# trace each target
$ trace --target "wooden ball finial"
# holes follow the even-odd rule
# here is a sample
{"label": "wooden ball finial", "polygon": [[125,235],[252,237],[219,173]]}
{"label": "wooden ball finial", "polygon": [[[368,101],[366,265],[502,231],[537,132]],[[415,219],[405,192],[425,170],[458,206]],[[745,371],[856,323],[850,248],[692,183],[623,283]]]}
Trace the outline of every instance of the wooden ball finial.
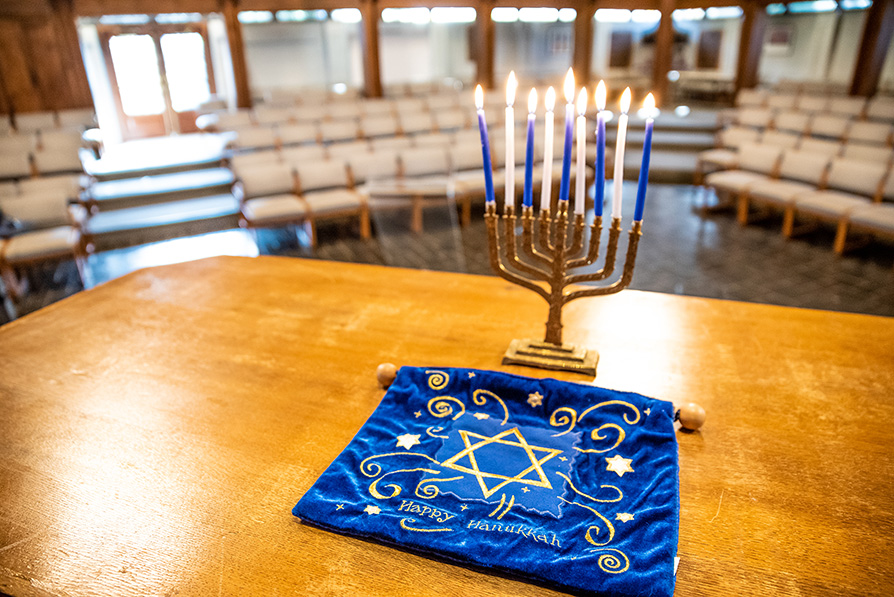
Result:
{"label": "wooden ball finial", "polygon": [[397,371],[397,366],[391,363],[381,363],[376,370],[376,378],[381,386],[386,389],[392,384],[396,377]]}
{"label": "wooden ball finial", "polygon": [[678,418],[683,428],[694,431],[702,427],[706,419],[706,412],[699,404],[691,402],[681,406],[678,412]]}

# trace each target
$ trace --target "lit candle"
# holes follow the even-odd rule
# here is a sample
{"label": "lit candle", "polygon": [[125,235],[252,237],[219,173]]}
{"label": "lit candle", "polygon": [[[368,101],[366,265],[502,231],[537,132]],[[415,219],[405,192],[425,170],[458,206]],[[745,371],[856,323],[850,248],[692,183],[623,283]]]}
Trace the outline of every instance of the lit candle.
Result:
{"label": "lit candle", "polygon": [[490,148],[487,128],[483,106],[484,106],[483,91],[481,85],[477,85],[475,92],[475,102],[477,110],[478,119],[482,151],[483,165],[485,180],[486,203],[494,203],[495,199],[492,171]]}
{"label": "lit candle", "polygon": [[575,202],[574,214],[585,214],[586,196],[586,173],[585,169],[586,149],[586,123],[587,91],[585,87],[579,91],[577,103],[577,110],[578,114],[576,126],[577,143],[576,152],[576,179]]}
{"label": "lit candle", "polygon": [[631,100],[631,92],[628,86],[622,95],[620,103],[621,114],[619,118],[616,145],[613,182],[613,191],[612,218],[617,219],[621,218],[623,174],[628,116]]}
{"label": "lit candle", "polygon": [[545,106],[546,110],[544,132],[545,143],[544,148],[543,177],[541,195],[541,210],[549,211],[550,207],[552,184],[553,153],[554,143],[554,109],[556,96],[554,88],[550,85],[545,95]]}
{"label": "lit candle", "polygon": [[596,157],[595,168],[595,215],[601,217],[603,213],[605,178],[605,145],[606,129],[605,120],[603,112],[605,110],[607,93],[604,81],[600,81],[595,92],[595,100],[597,108]]}
{"label": "lit candle", "polygon": [[559,198],[560,201],[568,201],[570,188],[570,172],[573,134],[574,110],[574,97],[575,83],[572,69],[569,69],[565,79],[564,87],[564,91],[566,99],[566,107],[565,130],[562,174]]}
{"label": "lit candle", "polygon": [[650,162],[651,146],[654,121],[655,101],[652,93],[649,93],[644,101],[643,108],[647,116],[645,123],[645,134],[642,159],[638,183],[634,217],[634,221],[642,221],[648,178],[648,174]]}
{"label": "lit candle", "polygon": [[524,207],[533,207],[533,173],[534,151],[534,140],[535,114],[537,103],[537,93],[536,89],[532,88],[529,95],[528,102],[528,112],[526,141],[525,174],[523,204]]}
{"label": "lit candle", "polygon": [[506,91],[505,130],[505,182],[504,209],[510,205],[514,207],[516,198],[515,191],[515,157],[514,152],[515,148],[514,141],[514,105],[516,90],[518,85],[514,71],[511,71],[507,82]]}

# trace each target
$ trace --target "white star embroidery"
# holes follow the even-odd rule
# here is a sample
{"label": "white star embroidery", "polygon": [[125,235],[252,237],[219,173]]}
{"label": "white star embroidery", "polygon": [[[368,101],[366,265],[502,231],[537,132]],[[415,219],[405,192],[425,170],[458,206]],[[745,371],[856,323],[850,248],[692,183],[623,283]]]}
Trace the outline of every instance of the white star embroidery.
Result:
{"label": "white star embroidery", "polygon": [[409,450],[414,446],[420,443],[420,434],[404,434],[397,437],[397,442],[396,447],[402,447]]}
{"label": "white star embroidery", "polygon": [[483,413],[477,413],[473,415],[476,419],[481,420],[488,419],[490,415]]}
{"label": "white star embroidery", "polygon": [[629,513],[618,513],[616,516],[616,520],[618,520],[626,523],[634,519],[634,515]]}
{"label": "white star embroidery", "polygon": [[381,510],[378,506],[372,505],[368,505],[364,510],[364,512],[370,515],[375,515],[380,514]]}
{"label": "white star embroidery", "polygon": [[534,392],[536,393],[529,394],[527,401],[532,408],[542,405],[543,396],[538,392]]}
{"label": "white star embroidery", "polygon": [[469,372],[468,375],[469,378],[473,378],[475,377],[475,373],[473,372]]}
{"label": "white star embroidery", "polygon": [[615,455],[613,458],[604,458],[608,464],[606,470],[609,471],[616,472],[619,477],[623,477],[624,473],[633,472],[635,470],[631,468],[632,459],[623,458],[619,455]]}

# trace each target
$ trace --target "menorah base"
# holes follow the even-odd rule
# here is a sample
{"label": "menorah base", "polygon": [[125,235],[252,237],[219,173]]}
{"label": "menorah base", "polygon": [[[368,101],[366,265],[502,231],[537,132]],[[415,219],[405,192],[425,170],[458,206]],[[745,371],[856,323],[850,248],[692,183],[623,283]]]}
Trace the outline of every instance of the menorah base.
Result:
{"label": "menorah base", "polygon": [[574,372],[595,377],[599,356],[597,351],[578,346],[565,344],[558,345],[538,340],[526,339],[514,339],[504,355],[502,363],[507,364],[521,365],[545,369]]}

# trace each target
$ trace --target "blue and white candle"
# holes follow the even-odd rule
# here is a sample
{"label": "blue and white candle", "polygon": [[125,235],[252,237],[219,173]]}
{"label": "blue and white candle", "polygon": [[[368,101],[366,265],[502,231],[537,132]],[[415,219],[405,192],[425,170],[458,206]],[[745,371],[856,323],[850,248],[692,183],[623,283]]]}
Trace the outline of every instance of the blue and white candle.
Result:
{"label": "blue and white candle", "polygon": [[580,90],[577,101],[577,111],[578,115],[576,123],[576,134],[577,138],[576,155],[576,184],[574,214],[585,214],[586,198],[586,114],[588,95],[585,87]]}
{"label": "blue and white candle", "polygon": [[485,118],[483,91],[481,85],[477,85],[475,92],[475,102],[477,110],[479,128],[482,150],[483,167],[485,180],[485,194],[486,202],[492,205],[495,201],[492,166],[487,126]]}
{"label": "blue and white candle", "polygon": [[564,90],[566,103],[564,148],[563,155],[562,174],[559,198],[560,201],[568,201],[570,189],[570,177],[574,115],[574,101],[575,83],[572,69],[569,69],[565,79]]}
{"label": "blue and white candle", "polygon": [[528,114],[526,136],[525,177],[524,185],[523,206],[527,208],[533,206],[533,176],[534,154],[534,135],[537,101],[537,93],[536,89],[532,88],[529,95],[528,102]]}
{"label": "blue and white candle", "polygon": [[516,195],[515,190],[515,147],[514,134],[515,130],[514,117],[514,104],[516,92],[518,85],[514,71],[511,71],[507,82],[506,91],[505,130],[505,179],[504,210],[509,206],[515,206]]}
{"label": "blue and white candle", "polygon": [[606,100],[607,92],[605,82],[600,80],[595,93],[595,101],[597,109],[596,153],[595,170],[595,196],[594,211],[595,215],[601,217],[603,213],[605,182],[605,160],[606,128],[604,111],[606,106]]}
{"label": "blue and white candle", "polygon": [[634,221],[642,221],[648,178],[653,130],[654,124],[655,102],[653,95],[650,92],[644,101],[643,110],[647,116],[645,123],[645,133],[641,166],[640,168],[634,216]]}
{"label": "blue and white candle", "polygon": [[547,90],[545,96],[545,107],[546,111],[544,129],[544,151],[541,196],[541,202],[540,206],[542,211],[549,212],[551,205],[552,178],[553,162],[554,136],[554,111],[556,95],[554,89],[551,85]]}
{"label": "blue and white candle", "polygon": [[628,119],[628,114],[631,102],[631,92],[628,86],[622,95],[620,103],[621,113],[618,124],[613,181],[612,219],[621,219],[623,191],[622,187],[623,183],[624,160]]}

